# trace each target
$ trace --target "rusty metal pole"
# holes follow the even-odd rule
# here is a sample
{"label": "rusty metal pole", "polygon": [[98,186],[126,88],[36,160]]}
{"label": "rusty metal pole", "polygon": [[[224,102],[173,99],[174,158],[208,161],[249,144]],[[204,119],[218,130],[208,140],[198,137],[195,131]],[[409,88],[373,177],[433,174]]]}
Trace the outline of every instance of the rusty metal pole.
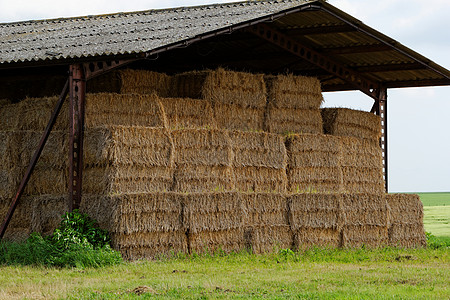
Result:
{"label": "rusty metal pole", "polygon": [[17,192],[11,204],[0,230],[0,239],[2,239],[19,201],[31,176],[34,169],[42,151],[50,134],[58,116],[64,101],[68,93],[68,88],[69,84],[67,80],[61,93],[58,101],[48,123],[40,140],[38,147],[30,161],[29,165],[23,178],[20,184]]}
{"label": "rusty metal pole", "polygon": [[384,175],[385,187],[386,192],[388,192],[388,127],[387,102],[387,89],[383,87],[378,90],[378,99],[375,104],[376,106],[376,114],[381,117],[381,131],[380,146],[382,150],[383,160],[383,171]]}
{"label": "rusty metal pole", "polygon": [[84,119],[85,113],[85,104],[86,84],[85,71],[82,64],[75,64],[70,66],[70,70],[69,81],[70,85],[69,110],[69,187],[68,208],[69,212],[79,208],[81,202],[82,186],[83,154]]}

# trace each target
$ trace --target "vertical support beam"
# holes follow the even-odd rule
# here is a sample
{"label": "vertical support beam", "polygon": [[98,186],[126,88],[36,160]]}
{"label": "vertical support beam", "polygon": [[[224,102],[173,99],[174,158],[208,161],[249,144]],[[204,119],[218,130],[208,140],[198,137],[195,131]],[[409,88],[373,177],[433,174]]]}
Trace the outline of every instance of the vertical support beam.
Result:
{"label": "vertical support beam", "polygon": [[387,112],[387,89],[383,87],[378,90],[378,96],[374,106],[377,115],[381,116],[381,129],[382,131],[380,141],[380,145],[382,150],[383,160],[383,168],[385,184],[385,189],[388,193],[388,125],[387,121],[388,117]]}
{"label": "vertical support beam", "polygon": [[70,84],[69,111],[69,198],[68,209],[70,213],[74,209],[78,209],[81,203],[82,183],[83,157],[83,145],[84,127],[85,105],[86,82],[84,66],[81,64],[75,64],[70,66],[69,82]]}

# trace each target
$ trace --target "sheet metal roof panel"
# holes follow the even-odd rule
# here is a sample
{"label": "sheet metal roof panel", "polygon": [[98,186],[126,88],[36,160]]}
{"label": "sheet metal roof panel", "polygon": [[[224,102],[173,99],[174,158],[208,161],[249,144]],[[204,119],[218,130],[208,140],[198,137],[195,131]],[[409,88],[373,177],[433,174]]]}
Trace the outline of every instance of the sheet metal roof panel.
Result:
{"label": "sheet metal roof panel", "polygon": [[169,9],[84,17],[0,24],[0,63],[18,62],[36,60],[51,60],[57,58],[77,58],[92,55],[112,55],[145,52],[192,38],[196,36],[269,15],[310,2],[306,0],[281,0],[264,2],[252,1],[235,4],[217,5]]}

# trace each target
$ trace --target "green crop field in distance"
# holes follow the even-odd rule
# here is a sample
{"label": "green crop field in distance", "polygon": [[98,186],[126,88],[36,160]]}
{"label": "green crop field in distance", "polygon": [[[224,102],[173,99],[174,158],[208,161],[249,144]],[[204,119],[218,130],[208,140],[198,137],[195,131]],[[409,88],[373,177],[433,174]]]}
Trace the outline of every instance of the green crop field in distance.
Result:
{"label": "green crop field in distance", "polygon": [[444,237],[450,239],[450,193],[419,193],[420,198],[424,206],[424,222],[425,230],[436,236],[440,237]]}

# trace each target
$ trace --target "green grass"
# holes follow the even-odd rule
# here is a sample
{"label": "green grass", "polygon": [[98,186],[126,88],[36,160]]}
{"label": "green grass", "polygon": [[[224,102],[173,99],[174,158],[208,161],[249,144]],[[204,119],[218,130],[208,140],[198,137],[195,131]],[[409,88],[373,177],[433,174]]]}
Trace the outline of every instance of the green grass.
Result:
{"label": "green grass", "polygon": [[418,193],[422,202],[424,206],[450,206],[450,192],[446,193]]}
{"label": "green grass", "polygon": [[424,226],[426,231],[431,233],[436,236],[446,239],[450,240],[450,193],[419,193],[420,198],[424,206]]}
{"label": "green grass", "polygon": [[[34,267],[0,267],[0,298],[9,298],[13,297],[54,299],[58,298],[81,299],[135,299],[139,298],[174,299],[223,299],[227,298],[242,299],[417,299],[448,299],[450,295],[449,283],[450,273],[450,261],[449,252],[446,248],[405,250],[388,248],[375,250],[337,250],[317,249],[296,253],[289,250],[283,250],[276,254],[256,255],[241,253],[229,255],[178,257],[165,260],[128,263],[101,268],[69,269]],[[139,297],[138,291],[147,292]]]}

